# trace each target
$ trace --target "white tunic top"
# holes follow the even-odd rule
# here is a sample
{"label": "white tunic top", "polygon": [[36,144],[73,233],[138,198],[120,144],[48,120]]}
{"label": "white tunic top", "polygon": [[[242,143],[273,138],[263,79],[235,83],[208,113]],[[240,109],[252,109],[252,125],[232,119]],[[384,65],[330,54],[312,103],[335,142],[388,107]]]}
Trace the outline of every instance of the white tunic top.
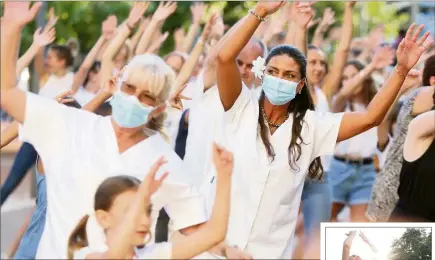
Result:
{"label": "white tunic top", "polygon": [[[335,155],[340,156],[349,156],[357,158],[372,158],[376,154],[378,137],[377,136],[377,127],[374,127],[360,134],[342,142],[338,143],[336,148]],[[361,112],[366,111],[367,107],[363,104],[353,103],[354,111],[357,112]],[[346,113],[351,111],[349,104],[348,104],[345,109]]]}
{"label": "white tunic top", "polygon": [[46,83],[43,88],[41,88],[38,94],[45,97],[52,99],[64,92],[70,90],[72,86],[74,77],[74,73],[73,72],[69,72],[64,75],[65,76],[59,77],[58,78],[55,74],[50,75]]}
{"label": "white tunic top", "polygon": [[[231,109],[224,114],[222,131],[220,135],[215,137],[217,141],[230,149],[234,154],[234,167],[229,227],[227,235],[227,241],[238,246],[249,253],[255,258],[290,258],[292,245],[302,190],[309,166],[316,157],[333,153],[336,142],[341,121],[342,114],[321,113],[308,110],[304,118],[305,122],[301,134],[305,144],[301,145],[301,156],[296,163],[298,169],[291,169],[288,161],[288,149],[292,134],[291,130],[293,121],[292,116],[269,137],[276,154],[274,162],[270,162],[264,145],[257,131],[258,127],[259,106],[256,94],[243,86],[241,94]],[[209,192],[207,196],[208,208],[210,213],[214,199],[215,187],[215,170],[211,169],[204,181],[204,190]]]}
{"label": "white tunic top", "polygon": [[80,87],[77,91],[74,96],[74,98],[82,107],[92,100],[96,95],[97,94],[87,91],[84,87]]}
{"label": "white tunic top", "polygon": [[[172,259],[172,243],[157,243],[140,249],[135,247],[135,255],[132,259]],[[102,253],[107,251],[108,247],[107,246],[100,248],[86,247],[79,250],[74,254],[74,259],[85,259],[88,254],[95,253]]]}
{"label": "white tunic top", "polygon": [[120,154],[118,148],[116,137],[111,121],[111,117],[101,117],[89,112],[72,108],[59,104],[52,100],[28,93],[26,98],[25,121],[20,130],[20,139],[32,144],[44,162],[44,166],[47,185],[47,211],[45,228],[41,239],[36,257],[48,259],[66,258],[68,236],[81,218],[89,212],[93,212],[93,203],[95,191],[103,180],[109,177],[123,174],[130,175],[142,180],[152,164],[161,156],[165,156],[168,161],[162,168],[158,175],[165,171],[170,171],[169,175],[158,192],[152,198],[153,206],[151,230],[154,230],[159,211],[163,206],[173,221],[175,229],[180,229],[201,223],[207,220],[203,198],[191,184],[192,181],[188,172],[184,170],[181,160],[158,133],[137,144]]}

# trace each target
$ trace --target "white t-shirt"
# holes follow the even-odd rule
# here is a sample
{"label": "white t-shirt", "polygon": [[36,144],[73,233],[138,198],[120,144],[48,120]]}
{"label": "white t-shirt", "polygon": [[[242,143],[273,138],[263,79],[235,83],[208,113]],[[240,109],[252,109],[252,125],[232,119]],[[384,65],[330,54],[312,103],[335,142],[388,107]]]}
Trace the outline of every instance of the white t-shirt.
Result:
{"label": "white t-shirt", "polygon": [[52,99],[64,92],[70,90],[72,86],[74,77],[74,73],[73,72],[69,72],[64,75],[65,76],[59,77],[55,76],[57,75],[51,74],[49,77],[46,83],[43,88],[41,88],[38,94],[45,97]]}
{"label": "white t-shirt", "polygon": [[96,95],[97,94],[87,91],[84,87],[80,87],[77,91],[74,96],[74,98],[82,107],[92,100]]}
{"label": "white t-shirt", "polygon": [[[172,259],[172,243],[157,243],[140,249],[135,247],[135,255],[132,259]],[[74,253],[74,259],[85,259],[88,254],[95,253],[101,253],[106,252],[108,248],[106,245],[105,248],[98,248],[86,247],[81,249]]]}
{"label": "white t-shirt", "polygon": [[44,162],[44,166],[47,185],[47,211],[45,228],[41,239],[36,258],[66,258],[68,237],[79,221],[86,213],[94,211],[93,207],[94,193],[102,181],[109,177],[123,174],[130,175],[142,180],[153,163],[163,154],[169,162],[160,169],[159,176],[164,171],[170,171],[169,175],[157,193],[152,198],[153,206],[151,230],[154,230],[159,211],[164,206],[166,211],[174,223],[174,229],[180,229],[201,223],[207,220],[203,198],[192,185],[191,177],[183,167],[181,160],[158,133],[137,144],[120,154],[118,148],[116,137],[110,117],[101,117],[89,112],[72,108],[59,104],[52,100],[40,97],[31,93],[27,93],[24,125],[20,129],[20,139],[32,144]]}
{"label": "white t-shirt", "polygon": [[[351,138],[341,142],[337,144],[336,148],[335,155],[340,156],[349,156],[357,158],[372,158],[376,154],[378,137],[377,136],[377,127],[374,127],[362,133]],[[363,112],[367,110],[366,105],[358,103],[353,103],[354,111],[357,112]],[[349,104],[348,104],[345,110],[347,113],[351,111]]]}
{"label": "white t-shirt", "polygon": [[[230,216],[227,237],[228,244],[233,244],[253,255],[254,258],[290,258],[292,245],[302,190],[309,166],[316,157],[333,154],[343,114],[321,113],[308,110],[304,118],[305,122],[301,134],[305,144],[301,145],[301,156],[296,163],[299,170],[292,170],[289,165],[288,158],[288,148],[291,140],[293,120],[292,116],[269,137],[276,154],[274,161],[270,162],[264,145],[259,135],[258,128],[259,104],[256,94],[243,86],[242,92],[231,109],[224,113],[222,131],[220,135],[213,138],[234,153],[234,165]],[[210,213],[214,202],[215,184],[215,171],[213,167],[208,173],[203,184],[204,189],[207,193],[208,208]]]}

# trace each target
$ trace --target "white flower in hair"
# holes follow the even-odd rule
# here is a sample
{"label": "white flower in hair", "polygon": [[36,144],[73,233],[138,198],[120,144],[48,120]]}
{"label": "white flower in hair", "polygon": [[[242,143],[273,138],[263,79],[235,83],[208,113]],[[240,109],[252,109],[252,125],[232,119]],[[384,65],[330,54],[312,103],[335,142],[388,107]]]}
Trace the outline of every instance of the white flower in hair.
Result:
{"label": "white flower in hair", "polygon": [[264,77],[264,72],[266,68],[265,65],[265,59],[260,56],[253,62],[253,66],[251,70],[257,78],[262,79],[263,75]]}

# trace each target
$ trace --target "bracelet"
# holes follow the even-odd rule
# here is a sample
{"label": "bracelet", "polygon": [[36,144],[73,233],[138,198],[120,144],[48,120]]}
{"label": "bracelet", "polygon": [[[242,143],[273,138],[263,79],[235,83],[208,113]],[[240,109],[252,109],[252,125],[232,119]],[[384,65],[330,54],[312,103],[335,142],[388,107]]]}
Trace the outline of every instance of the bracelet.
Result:
{"label": "bracelet", "polygon": [[254,10],[251,9],[250,8],[249,13],[254,16],[259,20],[262,22],[266,21],[266,18],[264,18],[258,15]]}

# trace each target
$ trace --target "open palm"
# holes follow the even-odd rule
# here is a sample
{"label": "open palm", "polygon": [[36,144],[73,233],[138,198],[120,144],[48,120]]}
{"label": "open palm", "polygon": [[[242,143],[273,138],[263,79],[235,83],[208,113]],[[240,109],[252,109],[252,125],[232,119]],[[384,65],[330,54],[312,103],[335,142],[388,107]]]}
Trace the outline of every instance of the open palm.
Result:
{"label": "open palm", "polygon": [[266,15],[270,15],[274,13],[280,9],[281,7],[285,5],[285,2],[283,1],[270,2],[268,1],[259,1],[256,6],[262,10],[266,11]]}
{"label": "open palm", "polygon": [[400,43],[396,52],[398,65],[402,66],[408,70],[412,69],[418,61],[423,53],[433,44],[433,40],[426,41],[430,34],[428,31],[422,37],[418,39],[419,34],[420,34],[424,27],[424,25],[421,25],[416,28],[416,24],[412,24],[409,28],[404,39]]}
{"label": "open palm", "polygon": [[136,4],[135,2],[129,14],[127,21],[129,26],[135,26],[143,16],[145,12],[149,6],[150,3],[148,2],[137,2]]}
{"label": "open palm", "polygon": [[153,16],[153,18],[157,20],[158,21],[163,21],[167,19],[170,15],[174,13],[177,7],[177,3],[168,2],[164,4],[161,2],[158,7]]}
{"label": "open palm", "polygon": [[148,192],[146,196],[150,197],[157,191],[158,191],[166,177],[168,176],[168,172],[163,173],[161,177],[158,179],[155,178],[158,171],[161,167],[162,166],[167,163],[167,162],[164,157],[160,157],[151,167],[149,171],[145,177],[144,180],[141,185],[143,185],[145,189],[147,189]]}
{"label": "open palm", "polygon": [[3,20],[20,26],[23,26],[32,21],[35,17],[42,4],[41,2],[37,2],[30,7],[31,2],[24,2],[8,1],[4,1],[4,13]]}
{"label": "open palm", "polygon": [[33,39],[34,43],[40,47],[46,46],[54,41],[56,36],[56,32],[55,28],[47,28],[42,31],[42,28],[39,28],[35,31]]}
{"label": "open palm", "polygon": [[392,48],[388,46],[385,46],[381,48],[375,53],[375,55],[373,59],[373,64],[376,70],[377,69],[381,69],[392,64],[394,60],[395,55],[393,50]]}
{"label": "open palm", "polygon": [[299,27],[303,28],[307,28],[314,15],[314,12],[311,6],[315,2],[295,2],[292,7],[291,10],[291,18]]}

